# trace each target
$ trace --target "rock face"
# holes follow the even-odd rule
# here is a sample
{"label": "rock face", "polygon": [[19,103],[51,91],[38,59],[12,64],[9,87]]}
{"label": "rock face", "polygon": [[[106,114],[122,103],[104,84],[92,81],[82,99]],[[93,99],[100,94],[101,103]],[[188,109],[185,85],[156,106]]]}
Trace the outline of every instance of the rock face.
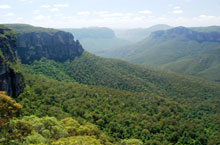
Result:
{"label": "rock face", "polygon": [[15,69],[18,64],[17,65],[16,48],[16,40],[15,33],[11,30],[2,26],[0,26],[0,91],[6,91],[9,96],[15,97],[19,95],[23,90],[24,88],[24,78],[21,72],[20,73],[18,69]]}
{"label": "rock face", "polygon": [[59,32],[50,33],[46,32],[39,32],[19,33],[17,35],[17,45],[18,55],[22,62],[23,63],[29,63],[35,60],[38,60],[43,57],[50,59],[52,59],[58,61],[64,61],[68,59],[73,59],[77,56],[81,55],[83,51],[83,49],[79,41],[74,41],[74,36],[70,33],[65,32],[61,31],[57,31]]}
{"label": "rock face", "polygon": [[204,42],[220,42],[220,33],[216,32],[200,32],[194,31],[190,29],[183,27],[178,27],[164,31],[157,31],[151,34],[151,37],[154,38],[161,38],[165,40],[174,38],[182,36],[190,40],[193,40],[201,43]]}

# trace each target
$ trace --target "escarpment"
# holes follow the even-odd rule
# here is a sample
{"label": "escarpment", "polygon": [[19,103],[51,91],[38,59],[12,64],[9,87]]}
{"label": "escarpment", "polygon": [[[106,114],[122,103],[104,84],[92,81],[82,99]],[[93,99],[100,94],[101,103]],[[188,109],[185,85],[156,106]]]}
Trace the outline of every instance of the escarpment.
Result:
{"label": "escarpment", "polygon": [[31,62],[35,60],[38,60],[44,57],[48,59],[52,59],[56,61],[64,61],[69,59],[73,59],[77,56],[81,55],[83,51],[83,49],[81,45],[78,40],[74,42],[74,38],[72,34],[66,32],[60,31],[54,33],[42,32],[18,33],[17,36],[17,43],[18,55],[22,62],[23,63],[27,63]]}
{"label": "escarpment", "polygon": [[22,74],[19,69],[19,65],[16,54],[16,39],[15,32],[12,31],[12,30],[0,25],[0,91],[6,91],[9,96],[15,97],[19,95],[24,89],[24,78]]}

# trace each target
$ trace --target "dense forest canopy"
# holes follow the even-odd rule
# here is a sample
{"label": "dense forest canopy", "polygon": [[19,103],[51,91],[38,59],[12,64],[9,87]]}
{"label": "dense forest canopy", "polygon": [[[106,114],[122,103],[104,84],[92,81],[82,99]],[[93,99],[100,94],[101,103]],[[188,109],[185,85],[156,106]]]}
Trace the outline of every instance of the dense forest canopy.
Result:
{"label": "dense forest canopy", "polygon": [[[165,145],[173,144],[208,145],[215,145],[220,144],[219,140],[220,136],[220,98],[220,85],[217,83],[198,78],[166,71],[154,68],[137,65],[115,59],[108,59],[99,57],[84,51],[80,51],[80,55],[61,61],[48,56],[39,54],[37,48],[45,48],[44,41],[39,41],[36,48],[34,42],[33,44],[35,49],[28,49],[27,57],[35,52],[40,58],[26,63],[21,63],[23,58],[18,56],[21,60],[21,62],[15,57],[16,67],[12,67],[20,71],[17,71],[25,77],[25,87],[21,94],[13,98],[7,96],[6,92],[0,92],[0,144],[18,145],[43,144],[61,145],[65,144],[82,145]],[[31,29],[32,32],[25,28],[31,26],[21,25],[22,26],[10,25],[16,28],[19,27],[18,33],[24,38],[28,39],[29,35],[25,35],[36,31],[46,33],[51,33],[51,29],[42,28]],[[77,51],[76,43],[67,43],[67,41],[62,41],[65,45],[66,50]],[[64,36],[69,35],[65,33],[54,39],[60,40],[70,38]],[[56,54],[60,54],[58,50],[60,49],[55,49]],[[51,50],[46,48],[45,53]],[[1,46],[1,50],[5,49]]]}

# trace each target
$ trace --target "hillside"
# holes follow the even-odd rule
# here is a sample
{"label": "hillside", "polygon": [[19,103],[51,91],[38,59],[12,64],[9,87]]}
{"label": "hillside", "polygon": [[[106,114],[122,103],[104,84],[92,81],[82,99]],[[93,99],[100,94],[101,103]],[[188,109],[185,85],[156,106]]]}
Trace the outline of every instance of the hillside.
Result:
{"label": "hillside", "polygon": [[155,25],[148,28],[144,28],[128,29],[123,30],[121,29],[117,29],[116,28],[115,33],[118,38],[124,39],[130,41],[134,43],[142,40],[149,36],[152,32],[162,30],[166,30],[172,28],[171,26],[163,24],[157,24],[159,25]]}
{"label": "hillside", "polygon": [[219,36],[220,38],[220,33],[216,32],[199,32],[183,27],[178,27],[164,31],[159,31],[152,33],[149,37],[142,41],[130,46],[115,50],[109,51],[109,55],[127,60],[134,63],[145,65],[157,66],[180,73],[191,75],[199,76],[207,79],[216,81],[220,80],[219,71],[220,70],[219,65],[220,64],[219,57],[220,43]]}
{"label": "hillside", "polygon": [[76,29],[72,28],[66,29],[61,29],[61,30],[72,33],[75,37],[77,39],[80,41],[84,48],[86,50],[99,56],[105,56],[107,50],[112,50],[110,49],[121,47],[129,44],[131,43],[127,40],[122,39],[118,38],[115,36],[115,32],[111,29],[103,27],[91,27],[87,28],[82,28]]}
{"label": "hillside", "polygon": [[[69,141],[80,141],[79,145],[84,144],[123,145],[136,144],[134,145],[153,144],[219,144],[219,120],[220,108],[219,104],[220,88],[220,84],[197,78],[185,76],[148,67],[133,64],[119,60],[102,58],[89,53],[83,50],[79,55],[74,55],[73,59],[67,55],[63,55],[62,61],[58,59],[44,55],[38,55],[38,58],[29,59],[20,56],[25,77],[26,88],[16,101],[22,105],[23,109],[20,114],[19,118],[7,118],[8,123],[2,126],[0,121],[0,129],[4,129],[7,134],[0,134],[0,142],[8,142],[13,141],[14,145],[25,141],[25,142],[37,144],[41,143],[50,144],[64,144]],[[40,51],[36,49],[45,50],[44,40],[37,43],[31,43],[35,49],[25,47],[33,52],[27,55]],[[69,45],[69,38],[65,36],[69,33],[60,32],[66,35],[60,35],[58,40],[62,40],[66,49],[76,50]],[[23,41],[30,40],[29,32],[22,34],[22,39],[17,39],[17,43],[29,44],[32,41]],[[62,49],[62,44],[61,47],[54,50],[55,56],[61,53],[58,50]],[[11,108],[21,110],[19,104]],[[49,121],[52,127],[48,128],[44,128]],[[70,121],[64,122],[67,117],[71,117]],[[8,110],[11,116],[19,116],[12,113]],[[79,125],[74,127],[72,124],[78,122]],[[46,52],[54,47],[47,47]],[[2,96],[3,100],[6,98],[10,103],[9,98]],[[46,115],[57,118],[46,118]],[[41,35],[39,35],[38,40],[42,40]]]}
{"label": "hillside", "polygon": [[220,32],[220,26],[210,26],[206,27],[192,27],[189,29],[195,30],[193,31],[204,32]]}

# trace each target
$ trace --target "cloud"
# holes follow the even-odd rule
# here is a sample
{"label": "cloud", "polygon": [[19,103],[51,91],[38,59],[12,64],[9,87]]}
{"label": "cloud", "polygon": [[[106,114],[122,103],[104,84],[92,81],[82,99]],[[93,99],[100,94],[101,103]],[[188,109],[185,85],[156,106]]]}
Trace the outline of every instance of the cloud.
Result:
{"label": "cloud", "polygon": [[12,7],[9,5],[0,5],[1,10],[2,9],[7,9]]}
{"label": "cloud", "polygon": [[5,15],[7,16],[14,16],[15,14],[11,12],[10,12]]}
{"label": "cloud", "polygon": [[179,14],[183,13],[183,10],[173,10],[174,15],[175,14]]}
{"label": "cloud", "polygon": [[82,12],[78,12],[77,15],[88,15],[92,14],[88,11],[80,11]]}
{"label": "cloud", "polygon": [[52,12],[55,12],[60,10],[57,8],[53,8],[49,10]]}
{"label": "cloud", "polygon": [[95,12],[95,14],[97,14],[101,17],[106,19],[106,18],[110,19],[109,18],[119,17],[117,18],[126,18],[127,20],[127,18],[132,16],[135,14],[131,13],[124,13],[116,12],[112,13],[105,11],[101,12],[97,12],[99,13]]}
{"label": "cloud", "polygon": [[33,18],[36,20],[49,20],[50,18],[50,16],[40,15],[37,16]]}
{"label": "cloud", "polygon": [[176,9],[181,9],[181,7],[180,6],[176,6],[172,9],[178,10]]}
{"label": "cloud", "polygon": [[26,1],[32,2],[32,0],[18,0],[22,2],[28,2]]}
{"label": "cloud", "polygon": [[60,14],[55,14],[56,17],[60,17],[65,15],[62,13],[58,13]]}
{"label": "cloud", "polygon": [[206,15],[202,14],[204,15],[200,15],[199,18],[203,18],[208,19],[215,18],[217,16]]}
{"label": "cloud", "polygon": [[153,12],[149,10],[142,10],[144,11],[139,11],[140,14],[151,14]]}
{"label": "cloud", "polygon": [[42,5],[39,7],[44,8],[50,8],[52,6],[48,5]]}
{"label": "cloud", "polygon": [[173,4],[168,4],[168,7],[173,7]]}
{"label": "cloud", "polygon": [[122,13],[111,13],[106,16],[113,17],[120,17],[125,15]]}
{"label": "cloud", "polygon": [[22,17],[17,17],[16,20],[19,21],[25,19]]}
{"label": "cloud", "polygon": [[37,15],[35,14],[40,14],[40,10],[35,10],[34,9],[33,14]]}
{"label": "cloud", "polygon": [[94,13],[98,15],[104,15],[110,12],[106,11],[95,11]]}
{"label": "cloud", "polygon": [[67,4],[55,4],[54,7],[59,7],[62,8],[60,7],[65,8],[70,6]]}

